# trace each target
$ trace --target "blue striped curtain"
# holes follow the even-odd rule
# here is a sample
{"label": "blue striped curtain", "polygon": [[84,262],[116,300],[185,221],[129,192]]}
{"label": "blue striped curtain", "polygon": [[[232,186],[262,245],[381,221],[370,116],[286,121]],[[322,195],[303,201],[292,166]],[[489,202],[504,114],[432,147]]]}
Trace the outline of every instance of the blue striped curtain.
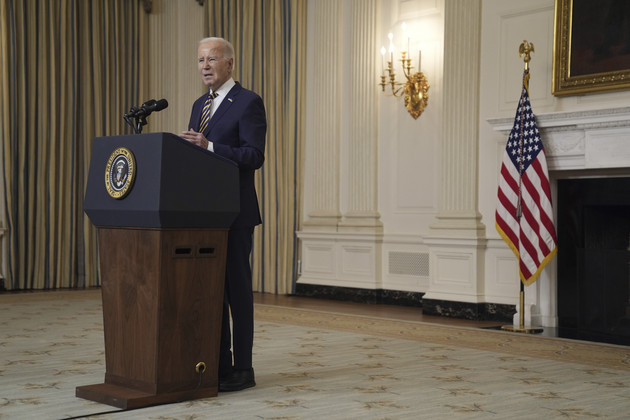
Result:
{"label": "blue striped curtain", "polygon": [[140,46],[144,43],[148,24],[141,2],[122,0],[1,0],[0,5],[0,125],[3,191],[5,208],[4,220],[7,246],[3,256],[6,286],[11,289],[44,289],[94,286],[99,284],[95,229],[83,214],[83,199],[92,141],[96,136],[117,135],[126,131],[121,117],[131,104],[137,104],[142,96],[139,75],[145,74]]}
{"label": "blue striped curtain", "polygon": [[302,152],[305,76],[306,32],[306,0],[214,0],[209,3],[209,31],[207,36],[218,36],[229,40],[235,48],[235,63],[234,76],[243,86],[260,94],[265,104],[268,121],[266,159],[262,169],[257,172],[257,189],[261,205],[263,225],[255,230],[253,257],[254,290],[282,294],[293,294],[296,276],[297,240],[295,234],[301,220]]}

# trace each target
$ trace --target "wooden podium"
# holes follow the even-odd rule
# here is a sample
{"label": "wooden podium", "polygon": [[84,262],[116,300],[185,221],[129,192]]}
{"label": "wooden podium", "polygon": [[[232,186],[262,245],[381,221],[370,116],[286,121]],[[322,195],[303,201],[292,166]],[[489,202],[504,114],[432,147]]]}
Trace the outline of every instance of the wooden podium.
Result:
{"label": "wooden podium", "polygon": [[239,210],[238,167],[232,162],[195,146],[169,133],[95,138],[83,210],[97,228],[102,290],[106,367],[104,383],[77,387],[75,396],[125,409],[216,396],[218,391],[218,363],[228,229]]}

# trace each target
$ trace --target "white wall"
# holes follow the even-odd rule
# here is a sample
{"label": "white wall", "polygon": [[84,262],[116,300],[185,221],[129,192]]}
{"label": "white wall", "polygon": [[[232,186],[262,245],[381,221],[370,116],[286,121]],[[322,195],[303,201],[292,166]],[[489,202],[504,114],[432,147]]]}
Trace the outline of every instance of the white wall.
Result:
{"label": "white wall", "polygon": [[[414,120],[404,107],[403,99],[391,96],[391,88],[379,94],[379,208],[384,226],[383,255],[383,288],[392,290],[425,291],[428,286],[428,249],[423,243],[423,239],[435,217],[438,208],[439,190],[440,162],[438,158],[442,136],[442,107],[443,21],[443,0],[427,0],[423,1],[382,1],[381,34],[380,44],[388,48],[388,33],[393,33],[396,47],[406,49],[407,38],[402,29],[403,21],[411,32],[409,48],[413,66],[417,68],[418,57],[417,53],[418,45],[422,44],[421,70],[430,83],[428,106],[418,119]],[[394,60],[400,59],[399,48],[395,53]],[[403,79],[399,66],[397,72],[399,81]]]}
{"label": "white wall", "polygon": [[511,0],[484,0],[482,14],[482,46],[480,91],[479,158],[479,207],[487,226],[488,250],[486,256],[486,299],[490,302],[510,304],[516,303],[519,288],[517,260],[499,236],[494,226],[494,215],[496,202],[498,171],[507,139],[506,135],[493,130],[487,119],[501,117],[514,117],[521,90],[524,63],[518,54],[519,46],[525,39],[536,46],[530,64],[530,99],[535,113],[541,112],[543,108],[552,106],[556,99],[551,95],[554,10],[553,0],[533,0],[525,3]]}
{"label": "white wall", "polygon": [[[425,290],[428,284],[428,250],[422,243],[422,237],[434,219],[438,200],[439,161],[434,157],[438,154],[441,136],[441,87],[443,36],[443,0],[390,1],[379,0],[368,2],[358,0],[329,1],[309,1],[307,68],[307,113],[306,117],[304,227],[298,234],[302,242],[302,283],[414,291]],[[402,32],[403,21],[411,32],[410,47],[414,68],[418,66],[418,47],[422,42],[422,69],[430,83],[428,108],[418,120],[414,120],[404,108],[403,99],[382,94],[379,85],[383,62],[379,51],[382,45],[389,47],[388,33],[393,32],[396,46],[407,48],[407,35]],[[359,161],[353,156],[374,145],[376,149],[369,170],[377,175],[374,180],[361,183],[351,181],[353,168],[363,165],[365,160]],[[358,221],[351,207],[352,202],[370,198],[373,191],[377,192],[375,206]],[[347,129],[349,119],[375,129],[374,134],[364,136],[364,141],[352,141],[357,132]],[[373,8],[375,21],[358,23],[353,20],[352,7]],[[360,45],[363,50],[348,48],[353,28],[376,38]],[[347,87],[358,77],[368,77],[361,97],[353,97]],[[375,111],[365,113],[355,111],[365,100],[377,103]],[[352,56],[367,56],[364,63],[352,66]],[[402,70],[397,67],[398,78],[402,80]],[[396,51],[394,60],[400,59],[400,50]],[[338,36],[336,40],[329,40],[331,34]]]}
{"label": "white wall", "polygon": [[[379,89],[381,65],[380,45],[388,46],[387,33],[393,32],[395,42],[405,44],[401,26],[404,21],[412,31],[412,36],[423,43],[422,69],[431,84],[428,109],[416,120],[408,115],[401,99],[378,94],[378,154],[374,169],[378,171],[378,209],[383,228],[373,236],[363,238],[381,261],[362,282],[360,275],[349,284],[339,273],[341,254],[335,243],[343,242],[340,232],[333,224],[323,236],[316,237],[317,226],[310,225],[309,213],[313,210],[310,186],[317,174],[307,150],[305,205],[305,227],[299,235],[304,246],[301,257],[303,270],[299,283],[401,290],[432,293],[437,268],[428,257],[435,254],[437,245],[432,228],[440,211],[441,165],[449,165],[449,159],[440,157],[440,148],[444,139],[444,128],[462,121],[444,121],[444,48],[445,6],[450,0],[381,0],[378,5],[378,45],[374,52],[375,62],[364,64],[375,68],[374,89]],[[595,94],[557,98],[551,94],[553,60],[554,0],[482,0],[480,41],[481,46],[478,108],[469,111],[478,117],[478,166],[477,175],[478,209],[486,232],[480,234],[472,246],[460,237],[444,245],[455,255],[474,248],[479,254],[479,262],[470,273],[459,273],[477,294],[473,298],[454,290],[436,294],[447,300],[507,304],[517,304],[519,285],[516,259],[496,232],[494,221],[498,173],[507,135],[498,120],[508,121],[513,118],[519,97],[524,64],[517,51],[521,42],[527,40],[536,46],[530,64],[530,100],[538,118],[555,118],[556,113],[569,113],[627,106],[630,92]],[[555,262],[553,260],[536,283],[526,289],[527,310],[531,307],[536,321],[552,327],[556,323]],[[317,24],[309,12],[309,67],[315,57],[312,47],[315,42]],[[552,188],[555,192],[554,179],[572,175],[560,165],[551,165]],[[340,188],[340,199],[336,206],[343,220],[344,189]],[[311,110],[319,108],[309,95],[308,104]],[[341,160],[338,171],[341,179],[346,169]],[[352,69],[341,67],[340,74],[352,75]],[[347,17],[338,15],[340,27],[344,27]],[[555,139],[559,136],[548,128],[548,137]],[[308,82],[315,89],[318,81],[309,77]],[[309,2],[311,9],[318,4],[317,0]]]}

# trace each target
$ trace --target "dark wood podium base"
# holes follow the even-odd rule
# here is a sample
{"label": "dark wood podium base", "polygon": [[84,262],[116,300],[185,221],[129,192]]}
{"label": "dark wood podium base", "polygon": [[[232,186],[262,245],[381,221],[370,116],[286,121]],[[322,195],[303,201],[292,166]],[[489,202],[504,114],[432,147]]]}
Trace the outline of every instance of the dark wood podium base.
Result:
{"label": "dark wood podium base", "polygon": [[104,383],[77,387],[75,396],[125,409],[217,396],[218,388],[218,362],[223,302],[226,249],[228,229],[167,229],[99,228],[98,233],[102,285],[106,370]]}
{"label": "dark wood podium base", "polygon": [[217,396],[218,391],[217,387],[201,388],[193,394],[191,391],[185,391],[166,393],[156,395],[116,385],[103,383],[101,384],[82,386],[76,388],[76,397],[120,408],[124,410],[139,408],[156,405],[173,403],[193,399],[208,398]]}

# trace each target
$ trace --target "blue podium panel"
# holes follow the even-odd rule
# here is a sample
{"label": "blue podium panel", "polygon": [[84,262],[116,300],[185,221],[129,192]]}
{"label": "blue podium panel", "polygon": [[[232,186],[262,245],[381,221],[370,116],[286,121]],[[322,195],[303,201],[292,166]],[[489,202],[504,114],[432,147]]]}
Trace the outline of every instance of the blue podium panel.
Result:
{"label": "blue podium panel", "polygon": [[99,227],[188,228],[229,228],[239,212],[239,169],[235,163],[192,144],[170,133],[150,133],[146,134],[105,137],[99,137],[94,140],[84,204],[84,210],[93,224]]}

